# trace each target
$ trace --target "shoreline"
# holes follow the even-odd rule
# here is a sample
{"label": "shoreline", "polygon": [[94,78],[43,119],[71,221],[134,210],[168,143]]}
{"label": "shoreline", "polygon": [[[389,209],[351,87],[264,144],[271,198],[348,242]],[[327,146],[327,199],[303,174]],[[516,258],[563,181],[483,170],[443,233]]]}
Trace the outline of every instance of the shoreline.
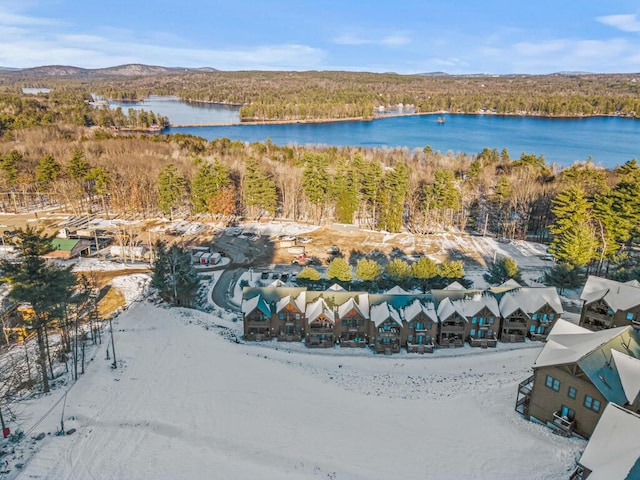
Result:
{"label": "shoreline", "polygon": [[161,130],[163,131],[169,128],[217,127],[245,126],[268,125],[311,124],[321,124],[341,122],[369,122],[382,119],[413,116],[446,115],[456,116],[460,115],[475,116],[482,116],[486,115],[491,116],[535,118],[556,119],[560,120],[577,119],[583,119],[603,117],[613,117],[624,118],[632,120],[640,120],[640,117],[633,117],[624,115],[606,114],[580,115],[548,115],[525,113],[506,113],[484,112],[470,113],[439,111],[434,112],[425,112],[399,113],[369,117],[331,118],[287,120],[281,120],[241,121],[237,123],[218,123],[196,124],[171,124]]}

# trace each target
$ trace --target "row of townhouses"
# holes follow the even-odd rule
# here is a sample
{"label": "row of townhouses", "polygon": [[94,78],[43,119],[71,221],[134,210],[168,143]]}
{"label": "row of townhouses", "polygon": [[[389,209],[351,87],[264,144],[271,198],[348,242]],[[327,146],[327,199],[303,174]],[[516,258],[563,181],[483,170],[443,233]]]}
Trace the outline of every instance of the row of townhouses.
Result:
{"label": "row of townhouses", "polygon": [[588,278],[580,297],[583,302],[579,325],[560,319],[555,323],[533,367],[533,374],[518,385],[515,410],[530,420],[543,424],[564,435],[578,435],[590,440],[570,478],[575,480],[619,478],[624,479],[640,479],[640,286],[637,282],[622,283],[593,276]]}
{"label": "row of townhouses", "polygon": [[432,291],[428,294],[413,294],[396,287],[383,294],[371,294],[364,292],[348,292],[336,285],[324,291],[310,291],[303,287],[244,287],[242,311],[245,339],[252,341],[276,339],[280,341],[304,342],[309,347],[331,347],[338,344],[344,347],[372,347],[376,353],[395,353],[406,347],[408,352],[431,353],[435,347],[461,347],[466,342],[475,347],[495,347],[498,339],[504,342],[522,342],[526,339],[543,340],[548,335],[554,323],[563,313],[562,305],[554,287],[534,288],[521,286],[512,280],[500,286],[485,290],[468,290],[456,282],[445,289]]}

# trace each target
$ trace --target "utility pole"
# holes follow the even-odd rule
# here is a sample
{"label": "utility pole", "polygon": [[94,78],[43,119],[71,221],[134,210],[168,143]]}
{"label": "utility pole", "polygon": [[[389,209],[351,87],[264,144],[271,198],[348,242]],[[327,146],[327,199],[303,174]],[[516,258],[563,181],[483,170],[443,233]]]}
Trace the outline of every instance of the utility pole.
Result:
{"label": "utility pole", "polygon": [[112,321],[111,317],[109,318],[110,332],[111,339],[112,353],[113,357],[112,368],[117,368],[116,354],[113,334]]}

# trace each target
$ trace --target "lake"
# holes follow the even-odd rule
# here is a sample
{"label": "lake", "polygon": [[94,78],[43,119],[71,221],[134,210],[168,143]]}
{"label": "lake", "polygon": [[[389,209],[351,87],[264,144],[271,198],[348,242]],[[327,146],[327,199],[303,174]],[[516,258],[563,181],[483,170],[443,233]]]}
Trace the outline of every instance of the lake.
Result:
{"label": "lake", "polygon": [[173,124],[234,124],[238,125],[214,126],[175,127],[163,130],[167,134],[180,133],[200,136],[210,140],[221,137],[248,142],[264,142],[268,137],[274,144],[323,145],[342,146],[423,148],[428,144],[434,151],[475,154],[487,147],[500,151],[506,146],[512,158],[519,157],[522,152],[544,156],[547,162],[567,166],[578,160],[583,161],[591,157],[594,163],[611,168],[634,158],[640,158],[640,120],[614,117],[560,118],[484,115],[444,115],[445,123],[440,125],[437,120],[440,115],[426,115],[380,118],[372,121],[352,121],[306,124],[239,125],[239,108],[225,105],[185,103],[174,97],[152,97],[143,103],[132,104],[114,103],[124,108],[143,108],[167,116]]}

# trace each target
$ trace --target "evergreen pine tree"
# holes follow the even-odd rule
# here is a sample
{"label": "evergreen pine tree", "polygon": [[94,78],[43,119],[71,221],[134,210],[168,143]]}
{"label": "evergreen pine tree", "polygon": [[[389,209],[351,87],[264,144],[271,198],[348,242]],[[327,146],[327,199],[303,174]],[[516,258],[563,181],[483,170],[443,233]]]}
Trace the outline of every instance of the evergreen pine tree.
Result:
{"label": "evergreen pine tree", "polygon": [[332,260],[327,268],[326,275],[329,280],[336,279],[342,282],[349,282],[352,280],[351,267],[344,258],[338,257]]}
{"label": "evergreen pine tree", "polygon": [[178,173],[176,166],[173,164],[169,164],[160,171],[158,178],[158,207],[163,214],[172,216],[174,208],[182,204],[182,201],[185,195],[185,187],[186,183],[184,177]]}
{"label": "evergreen pine tree", "polygon": [[561,263],[567,263],[578,268],[586,266],[595,256],[597,244],[592,225],[591,205],[585,197],[584,191],[578,186],[574,186],[557,195],[553,201],[552,211],[555,216],[555,221],[549,231],[554,235],[549,250]]}
{"label": "evergreen pine tree", "polygon": [[44,392],[49,392],[49,384],[47,370],[47,356],[46,333],[47,325],[54,320],[62,317],[64,308],[77,282],[76,276],[71,272],[72,266],[63,268],[45,261],[41,256],[52,250],[52,243],[53,236],[44,235],[42,230],[36,230],[28,227],[24,230],[19,230],[17,235],[20,261],[16,262],[5,260],[1,262],[3,277],[11,286],[10,296],[16,301],[29,303],[33,309],[34,315],[30,327],[36,331],[39,355],[38,362],[41,372]]}
{"label": "evergreen pine tree", "polygon": [[489,283],[494,285],[501,284],[510,279],[512,279],[519,283],[522,282],[521,274],[516,261],[508,257],[503,257],[490,265],[487,272],[483,275],[485,280]]}
{"label": "evergreen pine tree", "polygon": [[370,259],[363,258],[358,260],[356,265],[355,272],[355,276],[359,279],[365,282],[371,282],[375,281],[379,279],[382,273],[382,266],[375,261]]}
{"label": "evergreen pine tree", "polygon": [[162,241],[157,241],[154,246],[154,250],[156,257],[152,280],[152,286],[158,289],[160,297],[165,301],[175,306],[192,307],[194,301],[199,283],[196,270],[191,259],[191,255],[176,244],[167,248],[166,244]]}
{"label": "evergreen pine tree", "polygon": [[202,213],[207,211],[209,206],[209,200],[214,197],[227,186],[230,182],[229,174],[224,166],[217,161],[212,164],[206,163],[202,165],[195,175],[191,183],[191,199],[193,206],[194,213]]}

